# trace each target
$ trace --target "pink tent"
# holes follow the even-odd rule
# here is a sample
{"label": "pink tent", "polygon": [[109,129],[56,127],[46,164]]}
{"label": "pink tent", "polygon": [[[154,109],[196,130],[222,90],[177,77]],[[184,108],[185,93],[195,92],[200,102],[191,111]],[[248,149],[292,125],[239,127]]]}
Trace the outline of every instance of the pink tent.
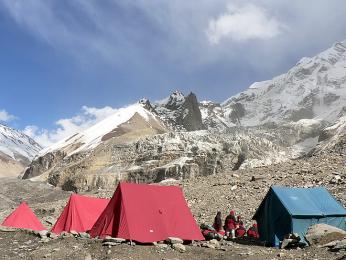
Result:
{"label": "pink tent", "polygon": [[58,234],[64,231],[71,232],[69,231],[85,232],[91,229],[95,222],[102,212],[106,207],[110,199],[102,199],[85,196],[74,194],[71,195],[69,200],[63,211],[53,227],[51,231]]}
{"label": "pink tent", "polygon": [[111,200],[90,231],[91,237],[104,237],[108,235],[114,237],[129,239],[144,243],[164,240],[170,237],[178,237],[184,240],[204,240],[199,228],[186,202],[182,191],[179,187],[173,186],[165,186],[125,183],[120,183],[117,188]]}
{"label": "pink tent", "polygon": [[22,202],[18,208],[14,211],[7,217],[6,218],[1,225],[4,226],[18,228],[29,229],[38,231],[45,230],[47,230],[46,229],[30,208],[28,206],[25,202]]}

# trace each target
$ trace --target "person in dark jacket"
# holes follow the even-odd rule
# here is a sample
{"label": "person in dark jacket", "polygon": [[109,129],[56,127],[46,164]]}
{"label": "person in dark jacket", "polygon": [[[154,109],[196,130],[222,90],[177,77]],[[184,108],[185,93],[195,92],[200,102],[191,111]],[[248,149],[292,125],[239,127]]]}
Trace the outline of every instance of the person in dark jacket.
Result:
{"label": "person in dark jacket", "polygon": [[240,222],[242,222],[242,218],[239,214],[237,217],[237,223],[239,226]]}
{"label": "person in dark jacket", "polygon": [[222,224],[221,213],[222,212],[218,211],[214,219],[214,221],[213,226],[214,228],[218,233],[221,229],[222,231]]}

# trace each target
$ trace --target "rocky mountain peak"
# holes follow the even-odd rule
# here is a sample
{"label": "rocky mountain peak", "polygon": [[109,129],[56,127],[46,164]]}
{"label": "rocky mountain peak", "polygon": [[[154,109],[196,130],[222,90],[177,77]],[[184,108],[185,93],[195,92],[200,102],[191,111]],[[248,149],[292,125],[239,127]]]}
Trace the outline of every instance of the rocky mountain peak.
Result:
{"label": "rocky mountain peak", "polygon": [[151,112],[153,111],[153,108],[149,100],[150,99],[144,98],[141,99],[137,102],[142,105],[145,109]]}
{"label": "rocky mountain peak", "polygon": [[185,96],[179,91],[174,91],[170,96],[165,99],[154,104],[154,110],[159,117],[167,124],[174,129],[192,131],[204,129],[206,127],[203,125],[201,113],[196,95],[192,91],[189,95]]}
{"label": "rocky mountain peak", "polygon": [[179,91],[175,91],[171,93],[171,94],[166,100],[163,104],[165,108],[172,110],[178,109],[185,101],[185,96]]}

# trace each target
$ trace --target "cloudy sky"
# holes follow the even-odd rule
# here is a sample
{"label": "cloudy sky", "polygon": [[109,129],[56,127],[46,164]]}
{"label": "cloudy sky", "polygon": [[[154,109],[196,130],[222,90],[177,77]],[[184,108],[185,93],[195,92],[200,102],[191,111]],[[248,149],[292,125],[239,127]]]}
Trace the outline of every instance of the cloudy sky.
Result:
{"label": "cloudy sky", "polygon": [[281,0],[189,0],[133,0],[0,0],[0,89],[0,122],[24,131],[42,144],[47,145],[101,120],[121,106],[133,103],[144,96],[152,100],[162,99],[175,89],[187,93],[191,91],[196,93],[200,100],[222,101],[247,88],[252,82],[269,79],[288,70],[303,56],[311,56],[346,38],[346,0]]}

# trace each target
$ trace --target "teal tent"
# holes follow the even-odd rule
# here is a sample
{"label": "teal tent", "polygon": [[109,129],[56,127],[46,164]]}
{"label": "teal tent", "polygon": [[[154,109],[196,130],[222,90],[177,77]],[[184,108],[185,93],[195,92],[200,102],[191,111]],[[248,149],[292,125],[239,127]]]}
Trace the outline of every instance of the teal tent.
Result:
{"label": "teal tent", "polygon": [[[316,224],[323,223],[337,227],[346,231],[346,210],[324,187],[304,188],[295,188],[272,186],[252,218],[257,221],[260,239],[270,246],[278,246],[286,234],[293,233],[298,233],[303,240],[309,227]],[[302,242],[306,242],[304,239]]]}

